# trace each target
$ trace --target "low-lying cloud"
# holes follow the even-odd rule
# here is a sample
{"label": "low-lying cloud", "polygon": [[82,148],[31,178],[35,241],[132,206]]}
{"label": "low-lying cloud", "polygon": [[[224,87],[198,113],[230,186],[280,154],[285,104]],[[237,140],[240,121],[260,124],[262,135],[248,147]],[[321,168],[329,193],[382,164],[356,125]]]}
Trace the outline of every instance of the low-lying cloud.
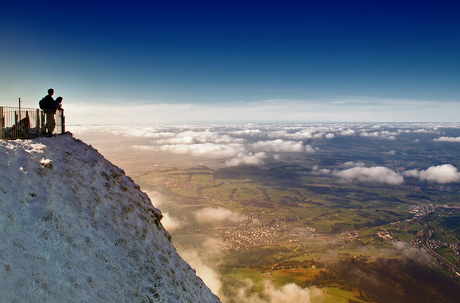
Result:
{"label": "low-lying cloud", "polygon": [[238,290],[233,299],[235,302],[248,303],[297,303],[299,302],[306,303],[322,301],[323,295],[322,291],[314,287],[310,288],[302,288],[293,283],[287,284],[277,289],[270,281],[266,280],[264,282],[264,289],[261,297],[257,294],[252,293],[252,289],[254,285],[253,281],[249,279],[245,279],[246,286]]}
{"label": "low-lying cloud", "polygon": [[433,139],[433,141],[438,142],[449,142],[460,143],[460,137],[441,137],[439,138]]}
{"label": "low-lying cloud", "polygon": [[263,152],[256,153],[254,154],[250,152],[246,153],[248,154],[242,153],[237,154],[234,158],[232,158],[224,163],[228,166],[249,165],[260,165],[264,163],[263,159],[266,157],[266,154]]}
{"label": "low-lying cloud", "polygon": [[324,295],[317,287],[303,288],[293,283],[287,284],[280,287],[275,287],[272,282],[268,280],[262,281],[263,285],[263,291],[260,295],[253,292],[254,284],[253,280],[247,279],[243,280],[244,286],[239,288],[231,289],[229,293],[223,293],[223,280],[217,268],[222,257],[222,253],[219,248],[221,244],[221,240],[216,238],[209,238],[199,247],[179,247],[178,251],[182,258],[194,268],[197,274],[214,293],[224,302],[255,303],[296,303],[300,302],[304,303],[317,302],[321,302]]}
{"label": "low-lying cloud", "polygon": [[403,176],[414,177],[421,179],[419,180],[426,181],[435,182],[443,184],[445,183],[460,182],[460,174],[455,166],[448,164],[430,167],[426,170],[410,170],[403,172]]}
{"label": "low-lying cloud", "polygon": [[204,208],[195,212],[194,213],[195,219],[199,222],[220,222],[226,220],[233,222],[241,222],[244,220],[244,216],[237,212],[234,212],[228,209],[218,206],[220,207],[214,208],[210,207]]}
{"label": "low-lying cloud", "polygon": [[389,140],[395,140],[397,135],[400,133],[396,132],[383,131],[377,132],[370,132],[364,131],[360,133],[360,136],[365,137],[370,137],[381,138]]}
{"label": "low-lying cloud", "polygon": [[222,287],[221,277],[216,268],[218,264],[219,257],[221,254],[220,248],[222,240],[215,238],[207,238],[198,248],[190,247],[182,247],[178,248],[178,252],[182,258],[194,268],[197,274],[211,290],[215,294],[219,295]]}
{"label": "low-lying cloud", "polygon": [[347,169],[340,171],[334,170],[331,174],[346,181],[350,181],[357,180],[363,182],[374,182],[391,184],[398,185],[404,183],[404,178],[398,173],[392,170],[385,167],[378,166],[369,168],[365,167],[355,167]]}
{"label": "low-lying cloud", "polygon": [[268,141],[259,141],[251,145],[251,149],[255,151],[264,152],[305,152],[305,147],[301,141],[285,141],[281,139],[276,140]]}
{"label": "low-lying cloud", "polygon": [[458,182],[460,181],[460,174],[455,166],[448,164],[430,167],[425,170],[409,170],[399,173],[385,167],[380,166],[370,167],[365,167],[364,162],[354,162],[350,161],[342,164],[341,166],[346,169],[342,170],[320,169],[316,168],[317,171],[322,174],[330,174],[343,180],[348,182],[355,181],[384,183],[396,185],[404,184],[404,177],[413,177],[418,178],[422,181],[434,182],[443,184],[447,183]]}
{"label": "low-lying cloud", "polygon": [[161,220],[161,222],[163,226],[167,231],[171,232],[180,228],[184,223],[183,219],[182,221],[176,218],[171,216],[168,212],[164,212],[166,213],[163,213],[163,217]]}
{"label": "low-lying cloud", "polygon": [[[217,159],[226,159],[225,164],[229,166],[246,165],[260,165],[264,163],[263,159],[267,158],[267,153],[314,153],[316,150],[309,145],[305,145],[302,141],[283,140],[281,139],[265,141],[259,141],[252,143],[239,143],[242,139],[231,139],[226,138],[227,143],[216,139],[212,142],[208,142],[196,143],[196,140],[190,137],[181,137],[179,141],[178,138],[172,138],[165,140],[156,140],[155,144],[162,143],[153,147],[136,145],[132,147],[139,150],[146,150],[159,151],[182,155],[187,155],[198,158]],[[183,142],[179,144],[162,144],[163,143]]]}
{"label": "low-lying cloud", "polygon": [[161,145],[159,148],[160,151],[177,154],[184,154],[189,155],[193,157],[204,157],[214,159],[220,159],[231,158],[236,156],[242,153],[247,153],[246,149],[243,145],[235,143],[229,144],[223,144],[205,143],[203,144],[189,144]]}
{"label": "low-lying cloud", "polygon": [[392,244],[394,246],[394,250],[398,253],[397,254],[409,259],[410,259],[422,264],[426,264],[431,259],[431,255],[424,249],[416,248],[410,245],[409,243],[400,241],[396,241],[392,242]]}
{"label": "low-lying cloud", "polygon": [[365,167],[365,163],[361,161],[356,162],[352,161],[349,161],[344,163],[341,165],[345,168],[360,167]]}

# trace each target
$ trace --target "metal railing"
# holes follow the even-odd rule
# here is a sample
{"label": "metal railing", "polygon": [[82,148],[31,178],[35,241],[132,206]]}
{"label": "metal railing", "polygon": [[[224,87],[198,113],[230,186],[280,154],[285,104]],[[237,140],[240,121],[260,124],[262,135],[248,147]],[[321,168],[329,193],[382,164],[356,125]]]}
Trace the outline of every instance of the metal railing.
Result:
{"label": "metal railing", "polygon": [[[22,139],[39,137],[44,135],[46,120],[46,114],[40,109],[27,108],[5,107],[0,107],[0,139]],[[65,132],[65,118],[62,110],[56,110],[54,118],[56,125],[52,134],[61,134]]]}

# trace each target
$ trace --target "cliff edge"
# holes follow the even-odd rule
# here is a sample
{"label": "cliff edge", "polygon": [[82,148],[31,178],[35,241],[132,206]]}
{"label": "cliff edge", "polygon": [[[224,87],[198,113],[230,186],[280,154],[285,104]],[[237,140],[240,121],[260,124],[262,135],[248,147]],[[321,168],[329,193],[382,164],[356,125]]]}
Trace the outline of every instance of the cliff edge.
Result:
{"label": "cliff edge", "polygon": [[161,212],[152,205],[147,195],[119,168],[113,165],[93,148],[67,134],[55,137],[30,140],[0,141],[0,302],[7,302],[174,302],[220,302],[186,262],[182,260],[171,243],[169,234],[161,224]]}

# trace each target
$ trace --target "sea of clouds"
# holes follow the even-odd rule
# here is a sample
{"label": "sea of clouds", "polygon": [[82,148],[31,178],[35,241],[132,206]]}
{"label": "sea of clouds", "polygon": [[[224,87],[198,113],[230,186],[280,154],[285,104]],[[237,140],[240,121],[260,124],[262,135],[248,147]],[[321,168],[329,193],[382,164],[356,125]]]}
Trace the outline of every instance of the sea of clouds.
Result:
{"label": "sea of clouds", "polygon": [[[421,143],[417,136],[425,138],[429,134],[431,143],[446,144],[460,143],[460,137],[445,136],[445,129],[460,129],[459,123],[365,124],[358,124],[237,124],[215,125],[128,125],[106,126],[71,126],[67,128],[77,137],[84,137],[89,133],[108,133],[125,139],[125,149],[151,156],[171,155],[179,159],[203,160],[224,166],[252,165],[259,166],[271,161],[281,161],[290,155],[297,154],[314,155],[322,152],[320,145],[314,143],[327,141],[352,139],[400,141],[401,148],[407,144],[409,134],[413,143]],[[442,183],[459,182],[460,176],[455,163],[443,163],[438,165],[407,171],[398,171],[382,166],[367,167],[364,162],[359,160],[343,163],[334,169],[329,168],[313,167],[319,173],[332,176],[345,181],[377,182],[397,185],[404,183],[405,178],[418,178],[423,181]],[[382,154],[389,156],[397,156],[398,150],[382,150]]]}

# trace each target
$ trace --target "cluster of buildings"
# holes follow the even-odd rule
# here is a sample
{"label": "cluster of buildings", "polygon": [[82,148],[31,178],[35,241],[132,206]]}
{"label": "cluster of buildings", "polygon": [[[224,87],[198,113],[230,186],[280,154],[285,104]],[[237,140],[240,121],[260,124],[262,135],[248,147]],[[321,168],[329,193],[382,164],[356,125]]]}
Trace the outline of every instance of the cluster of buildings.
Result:
{"label": "cluster of buildings", "polygon": [[[224,240],[221,249],[224,250],[241,250],[246,248],[257,247],[263,245],[268,245],[277,242],[287,240],[288,236],[283,233],[302,226],[302,223],[287,223],[285,217],[280,216],[272,218],[261,218],[259,213],[252,213],[241,223],[238,226],[229,228],[229,227],[215,230],[215,234]],[[317,229],[309,228],[309,231]]]}
{"label": "cluster of buildings", "polygon": [[430,247],[434,249],[447,248],[449,248],[451,243],[438,240],[430,239],[429,242]]}
{"label": "cluster of buildings", "polygon": [[286,217],[280,216],[269,218],[262,218],[259,213],[253,213],[248,216],[245,216],[243,221],[235,225],[235,222],[229,222],[225,221],[221,222],[219,227],[213,228],[202,228],[188,231],[192,233],[207,234],[212,234],[222,239],[221,250],[240,250],[272,244],[278,242],[285,241],[290,243],[299,242],[287,234],[287,232],[297,229],[305,230],[308,234],[316,232],[316,228],[303,226],[302,223],[294,222],[287,222]]}
{"label": "cluster of buildings", "polygon": [[266,244],[271,244],[277,241],[283,240],[287,237],[279,233],[282,231],[278,228],[268,229],[264,228],[244,229],[240,229],[235,227],[235,228],[218,229],[215,233],[219,236],[224,240],[221,247],[222,250],[241,250],[246,248],[257,247]]}
{"label": "cluster of buildings", "polygon": [[415,214],[413,218],[407,220],[405,221],[410,221],[414,222],[426,215],[432,213],[443,210],[447,210],[460,209],[460,207],[456,206],[440,205],[429,204],[425,205],[411,205],[409,208],[409,213]]}
{"label": "cluster of buildings", "polygon": [[450,207],[446,205],[440,206],[442,205],[436,205],[429,203],[431,204],[423,205],[413,205],[409,206],[409,213],[416,214],[413,219],[417,217],[423,216],[427,214],[435,212],[445,208],[449,208]]}
{"label": "cluster of buildings", "polygon": [[415,238],[417,239],[412,239],[410,240],[410,244],[416,248],[419,248],[423,246],[423,241],[419,238]]}
{"label": "cluster of buildings", "polygon": [[391,233],[384,229],[383,229],[377,233],[378,236],[386,240],[390,240],[394,239],[394,237]]}
{"label": "cluster of buildings", "polygon": [[429,242],[430,247],[434,249],[446,248],[450,248],[455,254],[455,255],[460,256],[460,242],[448,242],[432,239],[430,239]]}

